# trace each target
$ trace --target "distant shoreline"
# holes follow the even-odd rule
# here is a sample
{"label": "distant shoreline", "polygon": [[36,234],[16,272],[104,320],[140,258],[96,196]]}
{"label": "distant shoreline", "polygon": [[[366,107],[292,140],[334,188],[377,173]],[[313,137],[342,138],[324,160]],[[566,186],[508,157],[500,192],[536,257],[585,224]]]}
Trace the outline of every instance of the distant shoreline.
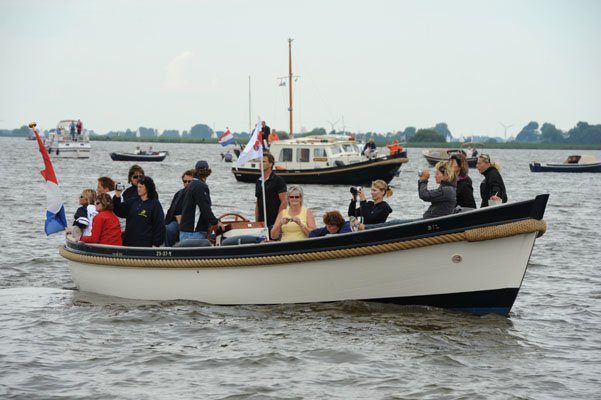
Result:
{"label": "distant shoreline", "polygon": [[[601,150],[601,144],[592,144],[588,145],[580,144],[562,144],[540,143],[516,142],[510,142],[508,143],[484,143],[484,149],[513,149],[536,150]],[[90,141],[134,142],[139,143],[182,143],[205,144],[218,144],[217,138],[211,138],[207,139],[201,138],[137,137],[108,137],[100,135],[94,135],[90,137]],[[402,143],[403,146],[410,148],[457,148],[462,144],[459,142],[435,143],[423,142],[415,142],[413,143]],[[376,141],[377,147],[384,147],[388,143],[381,141]],[[246,144],[248,140],[243,139],[239,139],[239,144]],[[1,137],[20,137],[26,139],[22,136],[10,136],[6,135]]]}

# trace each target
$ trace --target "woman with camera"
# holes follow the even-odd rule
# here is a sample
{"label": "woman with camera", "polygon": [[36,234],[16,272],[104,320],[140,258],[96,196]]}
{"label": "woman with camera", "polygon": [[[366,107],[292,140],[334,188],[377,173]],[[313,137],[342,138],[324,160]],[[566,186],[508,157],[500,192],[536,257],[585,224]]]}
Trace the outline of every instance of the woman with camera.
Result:
{"label": "woman with camera", "polygon": [[432,190],[428,190],[428,180],[430,176],[430,171],[426,168],[419,174],[418,189],[420,199],[432,203],[423,215],[424,219],[437,217],[452,214],[456,205],[456,197],[455,174],[453,167],[449,161],[439,161],[435,167],[435,179],[437,184],[439,184],[438,188]]}
{"label": "woman with camera", "polygon": [[[126,218],[126,224],[123,242],[124,246],[151,247],[157,247],[162,245],[165,240],[165,221],[163,209],[158,199],[156,187],[152,178],[145,176],[138,183],[137,188],[138,196],[125,201],[114,201],[115,214],[122,218]],[[115,193],[115,197],[119,199],[122,195],[122,191],[118,189]]]}
{"label": "woman with camera", "polygon": [[470,177],[468,176],[469,168],[465,155],[461,153],[456,153],[451,156],[449,160],[457,178],[456,179],[456,196],[457,206],[464,208],[476,208],[475,198],[474,200],[472,181]]}
{"label": "woman with camera", "polygon": [[270,233],[272,239],[276,239],[281,235],[280,241],[302,240],[308,237],[310,232],[316,228],[314,216],[310,209],[303,207],[303,189],[299,186],[293,185],[288,188],[286,197],[287,199],[288,207],[280,212],[277,217],[273,227]]}
{"label": "woman with camera", "polygon": [[[363,224],[376,224],[386,222],[388,216],[392,211],[392,210],[388,203],[383,198],[392,196],[393,192],[386,182],[382,180],[377,180],[373,182],[372,181],[371,192],[372,201],[367,201],[365,194],[361,187],[351,187],[352,198],[349,206],[348,213],[349,217],[363,218]],[[359,198],[360,204],[360,209],[356,207],[357,198]]]}
{"label": "woman with camera", "polygon": [[80,241],[87,243],[95,243],[100,244],[122,246],[122,241],[120,223],[117,217],[113,212],[113,202],[109,194],[103,193],[96,198],[95,205],[96,210],[98,213],[94,218],[94,223],[92,227],[92,231],[90,236],[82,236]]}

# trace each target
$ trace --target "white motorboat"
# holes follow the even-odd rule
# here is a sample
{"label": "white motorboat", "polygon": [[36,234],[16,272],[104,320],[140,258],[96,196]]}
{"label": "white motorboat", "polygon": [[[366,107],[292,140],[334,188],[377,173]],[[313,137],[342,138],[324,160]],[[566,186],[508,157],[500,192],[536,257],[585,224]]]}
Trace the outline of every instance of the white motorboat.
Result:
{"label": "white motorboat", "polygon": [[49,132],[44,143],[50,155],[57,158],[67,158],[84,159],[90,157],[91,147],[88,132],[84,129],[80,135],[76,134],[73,138],[70,134],[70,124],[78,122],[74,120],[61,120],[57,125],[56,129]]}

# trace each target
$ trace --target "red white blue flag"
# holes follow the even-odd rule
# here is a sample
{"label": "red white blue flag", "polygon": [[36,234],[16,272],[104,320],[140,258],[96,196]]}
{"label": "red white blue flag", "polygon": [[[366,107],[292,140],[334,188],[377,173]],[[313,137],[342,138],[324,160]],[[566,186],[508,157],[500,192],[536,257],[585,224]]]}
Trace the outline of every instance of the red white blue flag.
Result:
{"label": "red white blue flag", "polygon": [[225,147],[226,146],[230,144],[234,144],[235,143],[235,139],[228,127],[225,132],[222,134],[218,140],[219,144],[220,144]]}
{"label": "red white blue flag", "polygon": [[47,207],[45,227],[45,232],[48,236],[53,233],[64,231],[67,226],[65,212],[61,197],[61,193],[59,188],[58,183],[50,157],[35,127],[32,127],[39,146],[39,150],[42,155],[44,161],[45,169],[41,171],[41,174],[44,178],[46,182],[47,192]]}
{"label": "red white blue flag", "polygon": [[236,163],[236,167],[240,166],[245,163],[251,160],[256,159],[261,159],[263,155],[262,137],[260,119],[256,125],[254,130],[248,143],[238,158]]}

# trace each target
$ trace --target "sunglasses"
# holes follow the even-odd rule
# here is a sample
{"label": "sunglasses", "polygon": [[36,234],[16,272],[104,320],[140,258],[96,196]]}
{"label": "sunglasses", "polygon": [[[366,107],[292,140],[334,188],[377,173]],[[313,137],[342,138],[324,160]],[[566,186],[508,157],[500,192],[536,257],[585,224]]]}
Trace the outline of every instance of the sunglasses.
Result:
{"label": "sunglasses", "polygon": [[303,196],[294,196],[292,195],[288,197],[291,199],[299,199]]}
{"label": "sunglasses", "polygon": [[188,183],[192,182],[192,180],[188,180],[184,179],[181,181],[185,184],[190,184]]}
{"label": "sunglasses", "polygon": [[86,196],[80,195],[79,199],[80,197],[80,199],[85,198],[85,197]]}
{"label": "sunglasses", "polygon": [[132,179],[138,179],[138,180],[143,178],[145,176],[143,175],[134,175],[133,174]]}
{"label": "sunglasses", "polygon": [[96,201],[95,203],[96,205],[100,205],[102,203],[100,201]]}

